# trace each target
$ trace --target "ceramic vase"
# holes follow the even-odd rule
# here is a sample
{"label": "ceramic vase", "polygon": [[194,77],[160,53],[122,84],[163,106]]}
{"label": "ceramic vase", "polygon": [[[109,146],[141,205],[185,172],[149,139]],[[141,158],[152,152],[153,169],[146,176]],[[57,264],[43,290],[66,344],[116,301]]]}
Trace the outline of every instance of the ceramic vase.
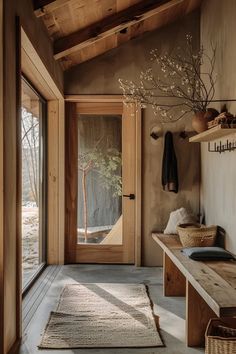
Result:
{"label": "ceramic vase", "polygon": [[206,112],[202,111],[198,111],[200,112],[196,112],[192,119],[192,126],[195,132],[200,133],[208,129],[208,124],[207,126],[208,120],[206,116]]}

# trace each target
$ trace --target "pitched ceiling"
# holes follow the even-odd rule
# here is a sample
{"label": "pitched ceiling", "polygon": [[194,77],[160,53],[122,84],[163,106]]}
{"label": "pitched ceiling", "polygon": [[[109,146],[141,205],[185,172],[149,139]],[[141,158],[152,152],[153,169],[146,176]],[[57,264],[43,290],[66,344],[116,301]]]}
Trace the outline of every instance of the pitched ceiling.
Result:
{"label": "pitched ceiling", "polygon": [[202,0],[34,0],[35,16],[41,17],[53,42],[55,59],[59,60],[64,70],[66,70],[85,61],[89,60],[126,42],[146,32],[155,30],[184,16],[200,6]]}

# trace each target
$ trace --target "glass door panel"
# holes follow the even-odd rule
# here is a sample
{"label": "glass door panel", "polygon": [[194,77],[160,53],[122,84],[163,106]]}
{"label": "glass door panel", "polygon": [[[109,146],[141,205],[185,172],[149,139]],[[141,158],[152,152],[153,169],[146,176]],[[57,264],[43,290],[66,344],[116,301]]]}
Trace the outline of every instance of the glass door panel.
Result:
{"label": "glass door panel", "polygon": [[78,114],[78,199],[77,232],[77,244],[122,245],[122,143],[122,115],[100,115]]}
{"label": "glass door panel", "polygon": [[21,141],[22,151],[22,160],[21,164],[22,168],[22,266],[23,290],[28,285],[36,273],[45,261],[45,240],[44,215],[45,211],[44,204],[44,170],[45,165],[44,158],[44,127],[45,103],[41,98],[27,82],[23,77],[22,79],[21,120],[21,127],[22,137]]}

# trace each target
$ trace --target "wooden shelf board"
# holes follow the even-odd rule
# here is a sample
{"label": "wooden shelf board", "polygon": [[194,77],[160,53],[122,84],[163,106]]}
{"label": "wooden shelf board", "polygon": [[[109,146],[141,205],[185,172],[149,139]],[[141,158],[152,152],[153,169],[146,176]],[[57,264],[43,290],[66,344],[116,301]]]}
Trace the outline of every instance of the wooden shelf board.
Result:
{"label": "wooden shelf board", "polygon": [[211,128],[201,133],[194,136],[189,139],[189,142],[209,142],[226,136],[231,134],[236,133],[236,125],[235,128],[228,128],[228,126],[226,125],[218,125],[218,126]]}

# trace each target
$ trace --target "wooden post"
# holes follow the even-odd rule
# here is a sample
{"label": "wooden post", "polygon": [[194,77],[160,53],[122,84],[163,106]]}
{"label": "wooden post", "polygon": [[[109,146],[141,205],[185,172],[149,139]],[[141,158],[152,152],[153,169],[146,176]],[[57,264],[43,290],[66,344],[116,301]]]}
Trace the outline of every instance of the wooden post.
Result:
{"label": "wooden post", "polygon": [[186,344],[191,347],[203,347],[205,343],[205,331],[208,323],[210,319],[216,317],[215,313],[213,311],[207,304],[194,288],[188,281],[186,287]]}
{"label": "wooden post", "polygon": [[4,164],[4,151],[3,140],[4,136],[3,131],[4,124],[3,119],[4,121],[3,106],[3,0],[0,0],[0,36],[1,40],[0,45],[0,300],[1,298],[0,305],[0,352],[3,353],[4,351],[4,293],[5,287],[4,280],[4,264],[5,260],[4,243],[4,225],[3,227],[4,219],[4,197],[3,193],[4,189],[4,176],[3,172]]}
{"label": "wooden post", "polygon": [[77,204],[78,182],[78,120],[76,114],[76,103],[66,103],[65,108],[66,115],[65,116],[65,169],[66,173],[65,180],[65,263],[75,263],[76,257],[77,235]]}
{"label": "wooden post", "polygon": [[164,296],[185,296],[186,288],[186,280],[184,276],[175,265],[171,260],[168,255],[164,252],[163,255],[164,285]]}

